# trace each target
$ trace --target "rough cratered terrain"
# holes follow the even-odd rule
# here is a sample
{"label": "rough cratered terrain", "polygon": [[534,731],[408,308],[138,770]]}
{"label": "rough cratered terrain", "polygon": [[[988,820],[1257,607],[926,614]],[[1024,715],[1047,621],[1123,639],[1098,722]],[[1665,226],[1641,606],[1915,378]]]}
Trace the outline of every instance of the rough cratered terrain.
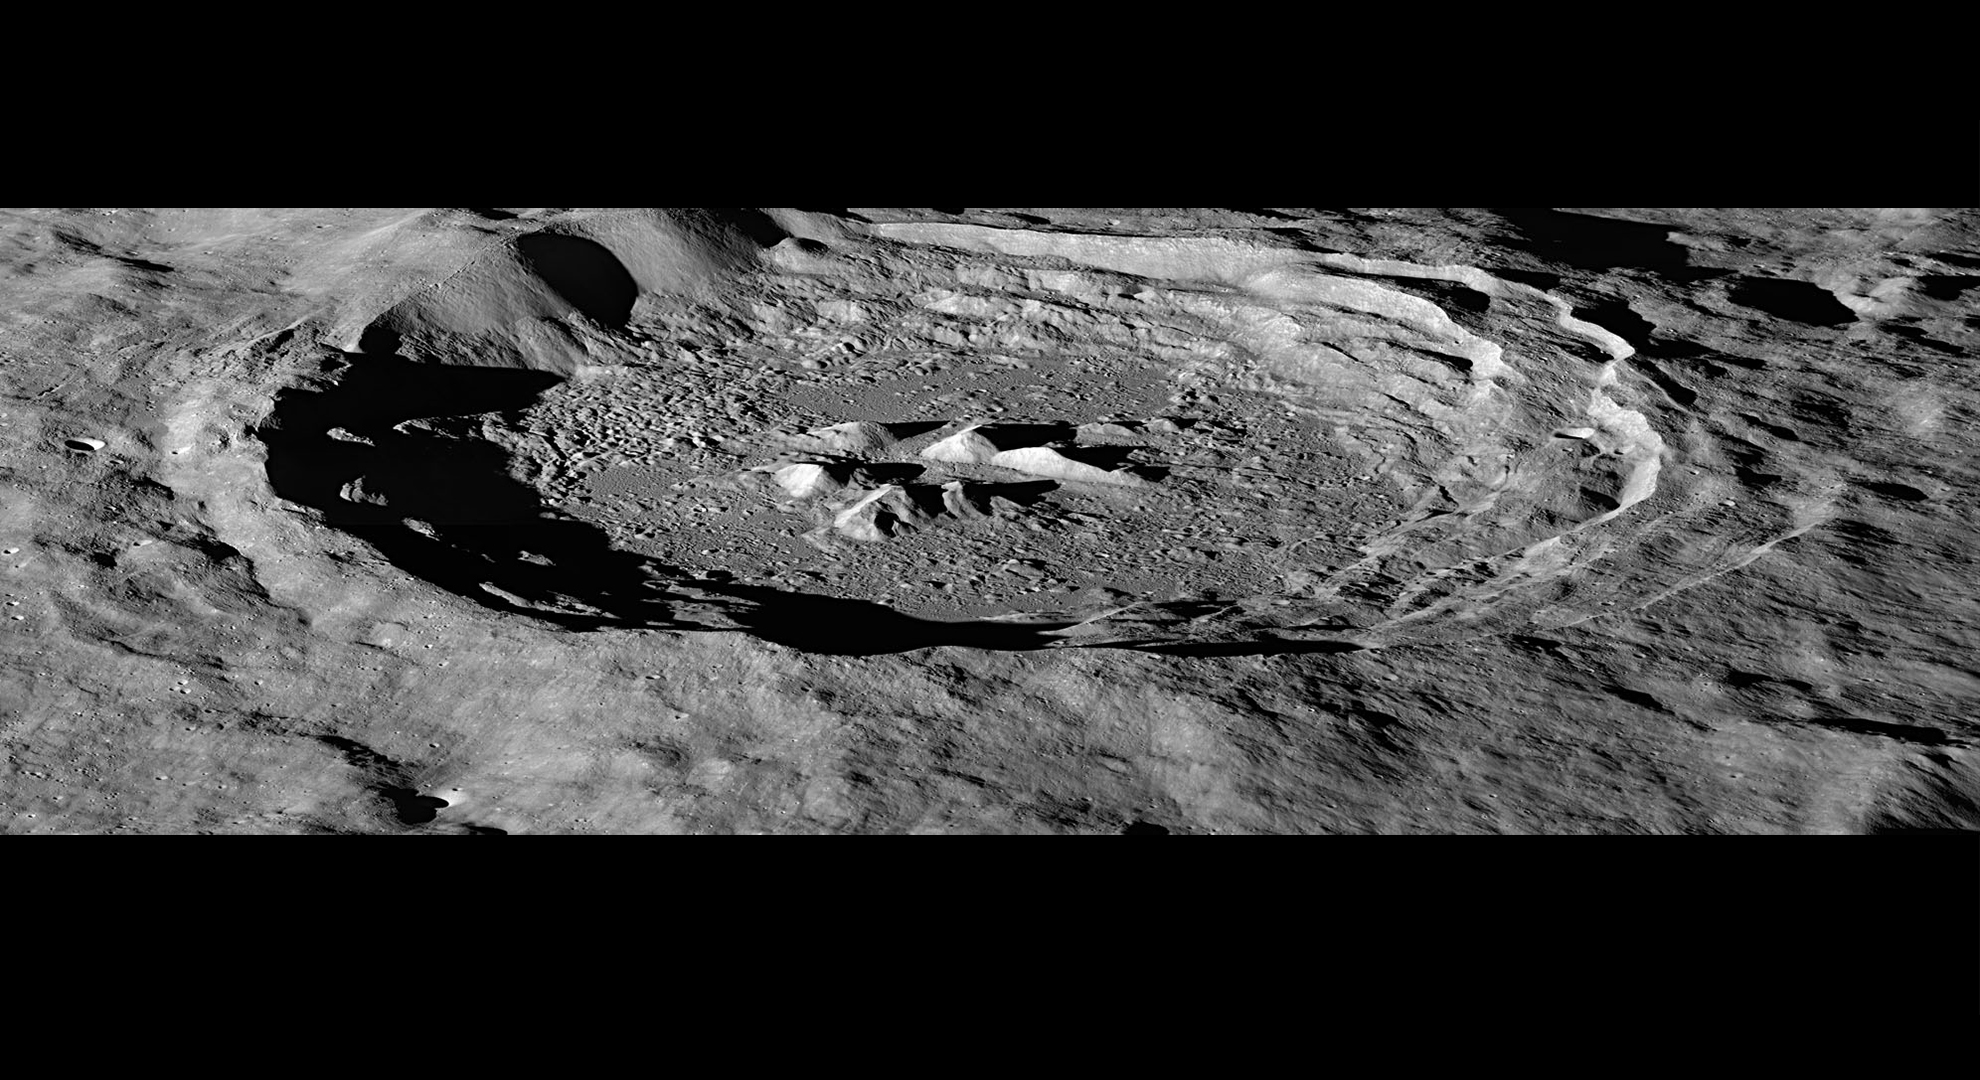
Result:
{"label": "rough cratered terrain", "polygon": [[1973,758],[1975,341],[1980,341],[1980,218],[1968,209],[523,209],[7,210],[0,225],[0,729],[11,831],[702,832],[1757,832],[1980,828]]}

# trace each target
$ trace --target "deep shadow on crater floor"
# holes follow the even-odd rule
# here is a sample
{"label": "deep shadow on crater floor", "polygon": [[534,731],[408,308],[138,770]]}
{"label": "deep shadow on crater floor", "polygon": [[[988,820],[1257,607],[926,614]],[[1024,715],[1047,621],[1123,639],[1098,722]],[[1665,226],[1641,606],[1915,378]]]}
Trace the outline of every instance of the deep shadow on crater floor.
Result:
{"label": "deep shadow on crater floor", "polygon": [[[1064,623],[944,622],[916,619],[872,602],[692,579],[678,568],[613,548],[602,529],[545,508],[533,489],[509,476],[505,451],[463,429],[450,431],[444,419],[524,410],[560,381],[543,373],[414,363],[401,358],[346,353],[328,362],[322,380],[279,393],[269,420],[256,431],[267,450],[267,474],[276,495],[321,512],[326,523],[365,541],[403,571],[498,611],[550,621],[570,629],[739,630],[808,653],[870,656],[945,645],[1008,651],[1045,648]],[[682,605],[718,612],[728,626],[675,617]]]}

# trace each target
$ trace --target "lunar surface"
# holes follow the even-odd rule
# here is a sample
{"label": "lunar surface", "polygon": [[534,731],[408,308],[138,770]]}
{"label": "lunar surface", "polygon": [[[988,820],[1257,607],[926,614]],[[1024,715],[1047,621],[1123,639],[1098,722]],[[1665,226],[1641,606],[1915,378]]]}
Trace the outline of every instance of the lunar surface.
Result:
{"label": "lunar surface", "polygon": [[0,214],[0,821],[10,833],[1835,833],[1980,829],[1976,422],[1980,414],[1980,212],[1969,208],[727,208],[12,209]]}

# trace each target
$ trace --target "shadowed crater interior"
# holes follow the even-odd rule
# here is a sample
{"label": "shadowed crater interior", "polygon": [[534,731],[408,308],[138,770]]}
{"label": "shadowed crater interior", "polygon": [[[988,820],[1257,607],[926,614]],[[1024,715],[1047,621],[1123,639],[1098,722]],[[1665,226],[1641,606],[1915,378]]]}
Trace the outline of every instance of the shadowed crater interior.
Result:
{"label": "shadowed crater interior", "polygon": [[405,571],[496,610],[532,616],[578,630],[611,627],[686,630],[742,630],[805,652],[863,656],[947,645],[1003,650],[1036,649],[1056,643],[1046,634],[1064,623],[984,621],[945,622],[917,619],[876,603],[690,578],[677,568],[614,548],[601,529],[544,507],[533,489],[509,476],[505,451],[473,435],[473,425],[433,421],[524,409],[561,380],[543,373],[414,363],[398,358],[346,353],[317,385],[283,391],[257,434],[267,448],[267,477],[278,496],[320,511],[326,522],[361,538]]}
{"label": "shadowed crater interior", "polygon": [[627,323],[640,289],[628,271],[610,251],[590,239],[540,231],[520,237],[516,240],[517,251],[542,281],[591,320],[606,326],[621,327]]}
{"label": "shadowed crater interior", "polygon": [[1729,292],[1730,298],[1743,306],[1777,317],[1819,327],[1837,327],[1853,324],[1857,315],[1827,290],[1808,282],[1749,277],[1735,281]]}

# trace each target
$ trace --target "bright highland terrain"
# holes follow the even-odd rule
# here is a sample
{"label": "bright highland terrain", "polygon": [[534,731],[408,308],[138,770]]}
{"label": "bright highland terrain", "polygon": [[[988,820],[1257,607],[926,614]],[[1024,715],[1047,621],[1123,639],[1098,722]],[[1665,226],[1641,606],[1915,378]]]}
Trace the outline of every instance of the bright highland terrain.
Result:
{"label": "bright highland terrain", "polygon": [[7,832],[800,833],[1860,832],[1979,828],[1980,572],[1974,550],[1980,331],[1980,212],[1964,208],[1236,209],[16,209],[0,210],[0,818]]}

